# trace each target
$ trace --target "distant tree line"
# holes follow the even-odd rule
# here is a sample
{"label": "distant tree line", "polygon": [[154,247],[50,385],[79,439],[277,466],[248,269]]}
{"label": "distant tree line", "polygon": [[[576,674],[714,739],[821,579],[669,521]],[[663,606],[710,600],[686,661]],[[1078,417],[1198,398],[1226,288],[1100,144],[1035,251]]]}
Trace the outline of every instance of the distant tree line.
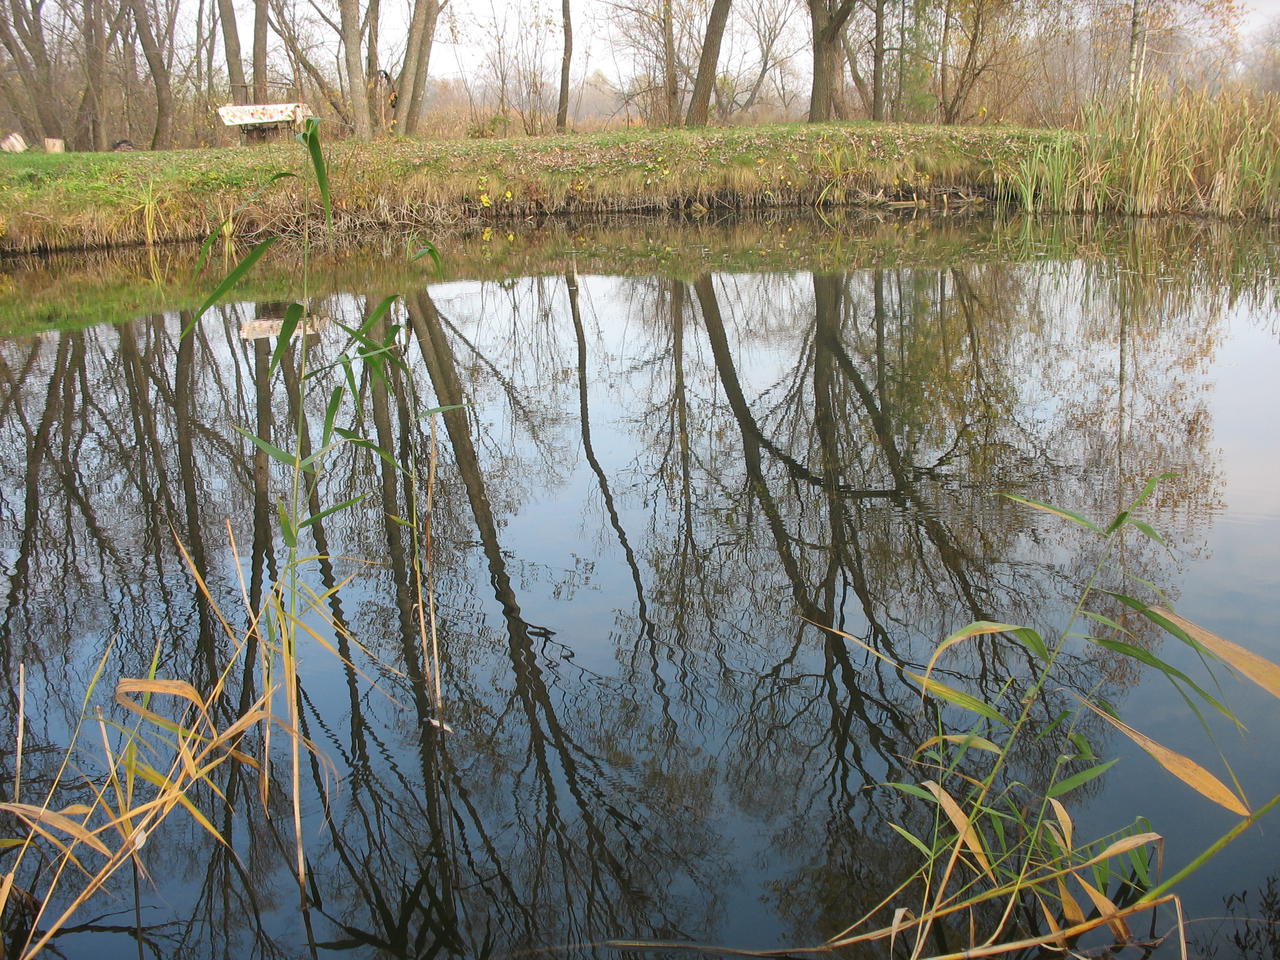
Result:
{"label": "distant tree line", "polygon": [[[636,123],[673,126],[788,118],[897,120],[952,124],[1003,121],[1044,125],[1070,123],[1085,103],[1121,103],[1141,88],[1238,85],[1264,91],[1280,91],[1280,21],[1258,36],[1239,41],[1233,0],[560,0],[497,0],[466,10],[441,0],[0,0],[0,124],[33,142],[56,137],[75,150],[105,150],[121,138],[158,148],[230,142],[215,111],[219,105],[303,101],[335,123],[334,135],[422,134],[488,136]],[[446,42],[453,61],[441,67],[432,60]]]}

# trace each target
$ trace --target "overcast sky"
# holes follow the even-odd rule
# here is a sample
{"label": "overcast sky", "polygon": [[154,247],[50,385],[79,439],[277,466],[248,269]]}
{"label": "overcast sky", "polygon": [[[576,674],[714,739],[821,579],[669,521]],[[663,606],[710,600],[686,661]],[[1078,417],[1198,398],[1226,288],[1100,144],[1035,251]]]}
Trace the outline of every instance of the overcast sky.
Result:
{"label": "overcast sky", "polygon": [[[438,77],[472,77],[482,65],[487,42],[492,42],[493,33],[501,31],[504,19],[510,27],[518,21],[517,9],[526,11],[526,22],[534,18],[527,14],[534,12],[543,19],[549,44],[549,53],[558,59],[560,0],[451,0],[447,11],[450,15],[440,25],[432,58],[431,75]],[[597,70],[611,77],[618,76],[620,66],[615,60],[616,54],[606,39],[611,11],[608,0],[574,0],[574,76],[580,77]],[[1241,34],[1245,44],[1273,19],[1280,18],[1280,0],[1238,0],[1241,11]],[[796,28],[807,33],[808,25],[800,4],[796,3]],[[401,50],[389,51],[398,60]]]}

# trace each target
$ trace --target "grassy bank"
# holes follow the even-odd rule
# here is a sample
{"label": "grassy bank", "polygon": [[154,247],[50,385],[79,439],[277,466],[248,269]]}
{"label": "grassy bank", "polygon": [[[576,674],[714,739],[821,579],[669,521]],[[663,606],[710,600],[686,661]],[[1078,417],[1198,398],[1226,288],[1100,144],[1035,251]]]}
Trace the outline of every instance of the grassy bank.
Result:
{"label": "grassy bank", "polygon": [[[524,220],[681,211],[691,216],[790,207],[933,207],[944,209],[990,199],[1038,212],[1200,215],[1273,219],[1280,217],[1280,100],[1190,94],[1142,101],[1135,109],[1091,109],[1075,131],[872,124],[784,124],[709,130],[632,130],[586,135],[501,140],[340,142],[325,145],[337,236],[366,238],[460,225],[500,227]],[[258,148],[93,155],[0,155],[0,253],[96,248],[199,239],[218,229],[239,239],[298,234],[320,218],[320,194],[307,178],[307,152],[289,141]]]}
{"label": "grassy bank", "polygon": [[[995,195],[1010,170],[1052,139],[1048,133],[1022,130],[842,124],[838,125],[779,125],[706,131],[644,130],[513,140],[339,142],[325,145],[337,227],[344,233],[410,229],[489,220],[502,222],[548,215],[594,215],[686,209],[694,213],[816,204],[954,202]],[[298,233],[305,218],[318,216],[319,197],[302,177],[308,160],[297,144],[289,142],[258,148],[99,155],[5,155],[0,158],[0,249],[7,252],[101,247],[202,238],[229,218],[231,232],[240,238]]]}

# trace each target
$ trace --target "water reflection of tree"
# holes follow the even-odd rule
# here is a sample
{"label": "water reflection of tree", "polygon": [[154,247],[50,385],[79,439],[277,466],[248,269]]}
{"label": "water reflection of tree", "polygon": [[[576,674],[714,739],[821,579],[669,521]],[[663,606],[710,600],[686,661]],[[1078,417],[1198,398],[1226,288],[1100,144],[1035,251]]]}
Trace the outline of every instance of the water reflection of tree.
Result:
{"label": "water reflection of tree", "polygon": [[[316,940],[403,955],[630,935],[711,937],[735,857],[723,818],[755,820],[776,910],[798,938],[828,933],[893,878],[903,851],[885,837],[886,796],[862,789],[897,772],[934,721],[895,673],[824,627],[864,636],[894,658],[920,663],[928,643],[965,619],[1049,619],[1090,545],[999,503],[992,490],[1014,488],[1099,513],[1112,509],[1137,478],[1179,460],[1189,468],[1165,518],[1186,522],[1182,540],[1214,499],[1205,414],[1195,391],[1169,391],[1154,371],[1175,357],[1192,384],[1218,318],[1162,290],[1121,292],[1105,278],[1014,265],[609,284],[573,275],[435,297],[411,295],[393,314],[404,368],[358,369],[362,405],[342,410],[404,469],[351,448],[337,454],[312,503],[312,511],[373,487],[378,495],[308,529],[326,591],[357,575],[327,601],[342,661],[312,657],[304,688],[306,734],[328,748],[342,787],[322,806],[324,770],[315,765],[310,889]],[[272,518],[282,479],[266,455],[232,431],[244,425],[285,444],[328,396],[302,379],[298,355],[284,351],[281,394],[267,380],[270,345],[237,336],[244,308],[230,308],[181,340],[185,316],[7,345],[1,353],[6,666],[61,663],[83,676],[108,636],[130,637],[114,669],[133,672],[158,643],[163,671],[208,679],[228,648],[170,545],[174,529],[228,606],[239,591],[223,520],[252,533],[242,558],[251,609],[277,573]],[[301,943],[279,823],[252,813],[256,781],[221,784],[239,800],[218,824],[237,852],[201,853],[196,836],[157,840],[156,875],[208,857],[209,868],[184,874],[193,889],[190,943]],[[450,736],[440,736],[424,679],[404,473],[429,456],[424,406],[469,404],[441,415],[443,460],[435,521]],[[607,627],[547,599],[584,588],[585,574],[529,555],[528,539],[511,530],[580,473],[588,506],[560,522],[580,529],[589,570],[616,566],[623,587]],[[1009,648],[982,643],[947,661],[949,681],[991,695],[1026,667]],[[368,314],[367,298],[335,298],[326,309],[350,319]],[[1140,315],[1158,291],[1171,317],[1158,327]],[[1082,687],[1108,675],[1107,662],[1082,663]],[[315,339],[313,364],[333,362],[334,339]],[[1158,556],[1129,551],[1139,573],[1157,571]],[[44,699],[75,709],[72,683]],[[1063,304],[1089,302],[1087,315],[1062,317]],[[632,431],[627,461],[617,455],[619,431]],[[241,677],[240,702],[254,697],[251,671]],[[599,647],[611,641],[616,663],[602,666]]]}
{"label": "water reflection of tree", "polygon": [[[758,545],[723,577],[758,584],[750,571],[781,569],[796,609],[819,625],[851,628],[907,663],[951,625],[1014,611],[1030,621],[1047,619],[1065,587],[1019,550],[1019,540],[1043,536],[1023,513],[991,510],[991,493],[1002,487],[1023,487],[1031,475],[1038,495],[1063,497],[1083,487],[1075,464],[1051,457],[1039,411],[1025,401],[1023,380],[1038,345],[1009,327],[1029,299],[1009,271],[956,269],[925,276],[877,271],[863,278],[815,276],[811,300],[793,302],[813,319],[794,328],[785,365],[749,400],[739,375],[715,284],[707,277],[693,284],[737,450],[694,458],[718,467],[700,492],[705,530],[695,539]],[[850,651],[829,633],[806,639],[824,652],[821,666],[802,669],[804,638],[785,647],[785,659],[760,672],[738,731],[741,766],[731,778],[747,808],[767,818],[791,810],[795,816],[778,835],[777,849],[815,849],[816,862],[778,886],[782,900],[799,908],[794,915],[801,938],[837,928],[854,911],[848,891],[866,890],[870,901],[894,871],[877,872],[877,863],[893,863],[892,845],[865,830],[868,800],[857,795],[863,784],[898,775],[901,758],[933,728],[875,661],[850,663]],[[1165,393],[1144,409],[1146,435],[1164,444],[1134,446],[1146,477],[1176,452],[1178,462],[1194,464],[1205,455],[1202,436],[1181,434],[1179,415],[1204,416],[1198,402],[1171,406]],[[1008,676],[1026,672],[1018,651],[976,644],[957,673],[992,697]],[[779,328],[767,297],[736,297],[740,349],[762,328],[774,340]],[[1120,475],[1069,501],[1103,512],[1116,507],[1107,497],[1136,492],[1133,475]],[[799,848],[794,838],[814,829],[814,811],[826,811],[826,846]],[[1202,511],[1212,471],[1196,470],[1186,500]],[[666,550],[652,555],[659,582],[673,580],[672,558],[687,563],[681,552]],[[671,403],[683,403],[683,357],[672,348]],[[1021,760],[1033,777],[1048,768],[1054,750],[1049,746]],[[1159,558],[1130,554],[1126,561],[1137,573],[1151,575]],[[722,446],[727,430],[718,422],[705,432],[708,448]],[[1096,663],[1079,676],[1082,690],[1107,673]],[[1180,351],[1183,344],[1147,340],[1139,348]],[[731,502],[724,510],[707,507],[711,489]],[[646,428],[680,419],[665,412],[646,419]],[[674,295],[671,329],[684,330]],[[660,434],[654,446],[671,450],[673,441]],[[861,612],[863,623],[849,627],[851,611]],[[1066,556],[1088,556],[1078,542]],[[1022,318],[1035,329],[1044,317]],[[822,919],[814,901],[831,908]]]}

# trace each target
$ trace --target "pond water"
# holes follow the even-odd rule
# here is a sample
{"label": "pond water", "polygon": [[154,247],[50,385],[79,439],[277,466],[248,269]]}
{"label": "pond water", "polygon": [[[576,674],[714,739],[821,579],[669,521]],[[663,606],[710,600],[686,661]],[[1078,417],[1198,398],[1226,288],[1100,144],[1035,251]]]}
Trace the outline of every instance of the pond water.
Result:
{"label": "pond water", "polygon": [[[1280,659],[1280,259],[1273,233],[1190,223],[789,222],[564,230],[560,248],[518,259],[519,235],[468,241],[485,253],[441,279],[405,274],[404,253],[351,256],[255,301],[235,293],[197,320],[188,297],[105,318],[55,294],[87,286],[75,262],[15,267],[4,276],[5,304],[38,288],[61,331],[32,332],[0,342],[0,650],[8,683],[0,733],[4,799],[12,799],[21,736],[20,800],[38,802],[56,779],[75,719],[88,716],[56,806],[88,802],[124,727],[140,721],[160,766],[168,734],[115,702],[116,682],[150,674],[224,692],[213,713],[224,727],[284,677],[257,669],[278,635],[245,630],[280,582],[300,605],[295,727],[312,745],[297,765],[309,903],[298,906],[287,698],[276,690],[272,746],[253,727],[240,749],[274,758],[267,769],[229,761],[188,792],[221,843],[180,806],[138,852],[144,875],[124,869],[52,941],[68,957],[137,957],[137,921],[147,956],[206,956],[616,954],[584,945],[611,938],[799,949],[832,938],[878,905],[922,860],[891,823],[928,840],[937,808],[882,783],[939,777],[915,749],[941,730],[968,731],[977,715],[924,699],[898,666],[920,674],[943,636],[975,619],[1025,624],[1056,638],[1102,552],[1099,535],[998,494],[1040,499],[1106,522],[1158,474],[1172,473],[1141,511],[1167,547],[1128,527],[1098,583],[1154,602],[1157,587],[1181,615],[1264,655]],[[1115,767],[1063,797],[1080,840],[1142,824],[1162,834],[1168,876],[1237,822],[1090,713],[1045,731],[1079,696],[1107,700],[1132,726],[1203,763],[1257,805],[1280,791],[1280,701],[1222,671],[1207,680],[1194,652],[1100,594],[1090,606],[1131,629],[1130,641],[1193,675],[1248,726],[1242,734],[1205,708],[1213,741],[1164,675],[1073,638],[1010,762],[1010,778],[1043,789],[1072,728]],[[1188,917],[1263,916],[1280,859],[1273,816],[1182,885]],[[1012,713],[1035,661],[1010,637],[982,638],[952,649],[937,664],[941,681]],[[1188,927],[1196,956],[1273,956],[1274,929],[1212,920]],[[291,450],[301,422],[320,468],[292,526],[278,511],[293,498],[292,472],[249,434]],[[310,331],[280,346],[274,321],[309,293]],[[962,949],[968,920],[938,926],[930,951]],[[1163,934],[1176,922],[1170,909],[1135,919],[1135,935]],[[53,859],[30,852],[21,878],[35,890]],[[1043,917],[1019,910],[1010,933],[1043,930]],[[173,717],[179,697],[155,695],[151,708]],[[920,903],[911,889],[875,918]],[[118,303],[120,284],[102,280],[102,301]],[[846,954],[889,956],[886,943]]]}

